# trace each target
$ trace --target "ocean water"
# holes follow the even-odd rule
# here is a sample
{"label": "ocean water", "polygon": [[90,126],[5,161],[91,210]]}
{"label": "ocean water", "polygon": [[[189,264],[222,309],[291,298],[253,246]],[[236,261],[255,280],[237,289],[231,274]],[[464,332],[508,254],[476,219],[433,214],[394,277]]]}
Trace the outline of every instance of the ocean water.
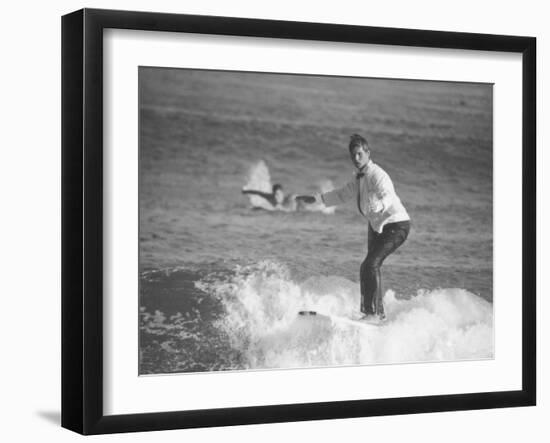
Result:
{"label": "ocean water", "polygon": [[[146,374],[492,358],[493,353],[492,216],[492,85],[480,84],[320,77],[150,68],[140,68],[139,94],[140,98],[140,294],[140,374]],[[316,322],[300,318],[296,313],[304,308],[343,318],[359,310],[358,268],[366,253],[367,226],[352,204],[329,209],[321,206],[294,211],[273,211],[241,193],[243,186],[267,190],[279,182],[287,194],[321,192],[346,183],[353,169],[346,150],[350,134],[357,132],[368,137],[374,161],[387,170],[413,222],[408,241],[385,261],[382,269],[388,322],[374,331],[344,323]]]}

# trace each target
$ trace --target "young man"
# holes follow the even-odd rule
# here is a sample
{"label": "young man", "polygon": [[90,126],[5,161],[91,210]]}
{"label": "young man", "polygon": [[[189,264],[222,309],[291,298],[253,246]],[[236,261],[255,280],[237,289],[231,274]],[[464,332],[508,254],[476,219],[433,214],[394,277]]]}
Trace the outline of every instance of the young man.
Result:
{"label": "young man", "polygon": [[365,315],[365,319],[372,318],[382,320],[386,319],[383,303],[382,283],[380,268],[385,259],[399,247],[407,238],[410,228],[410,219],[407,212],[396,193],[392,182],[388,174],[371,160],[369,147],[366,139],[355,133],[351,138],[349,145],[350,157],[357,170],[352,180],[341,188],[316,196],[299,196],[295,199],[308,203],[314,203],[320,199],[327,206],[333,206],[353,200],[357,206],[359,213],[368,220],[368,253],[360,268],[361,312]]}

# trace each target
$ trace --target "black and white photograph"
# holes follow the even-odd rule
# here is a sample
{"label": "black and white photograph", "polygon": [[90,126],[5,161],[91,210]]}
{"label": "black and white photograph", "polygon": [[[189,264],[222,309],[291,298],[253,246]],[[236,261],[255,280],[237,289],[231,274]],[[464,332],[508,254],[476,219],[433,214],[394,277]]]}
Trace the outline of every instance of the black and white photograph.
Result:
{"label": "black and white photograph", "polygon": [[550,98],[550,28],[543,3],[532,0],[507,4],[466,0],[455,5],[434,0],[379,2],[291,0],[258,3],[251,0],[190,2],[132,0],[31,2],[8,2],[4,8],[2,90],[4,113],[2,161],[4,277],[3,294],[2,441],[73,443],[93,434],[93,441],[236,443],[334,443],[346,438],[380,442],[433,443],[549,441],[550,386],[543,377],[550,369],[550,324],[544,317],[550,306],[550,234],[550,159],[544,141],[550,141]]}
{"label": "black and white photograph", "polygon": [[493,359],[494,355],[493,232],[493,83],[480,83],[189,69],[153,66],[139,66],[139,375],[226,371],[267,370]]}

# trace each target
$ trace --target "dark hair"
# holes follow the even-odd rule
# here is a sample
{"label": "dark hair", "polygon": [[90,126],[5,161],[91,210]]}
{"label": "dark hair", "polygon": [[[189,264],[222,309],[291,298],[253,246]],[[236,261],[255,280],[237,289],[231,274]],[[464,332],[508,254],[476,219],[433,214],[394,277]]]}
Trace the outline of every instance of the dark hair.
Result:
{"label": "dark hair", "polygon": [[367,152],[371,151],[370,150],[367,140],[365,138],[358,134],[353,134],[350,138],[349,147],[349,151],[351,152],[356,149],[358,148],[362,148]]}
{"label": "dark hair", "polygon": [[274,184],[272,188],[272,192],[274,193],[278,190],[282,190],[283,188],[281,184]]}

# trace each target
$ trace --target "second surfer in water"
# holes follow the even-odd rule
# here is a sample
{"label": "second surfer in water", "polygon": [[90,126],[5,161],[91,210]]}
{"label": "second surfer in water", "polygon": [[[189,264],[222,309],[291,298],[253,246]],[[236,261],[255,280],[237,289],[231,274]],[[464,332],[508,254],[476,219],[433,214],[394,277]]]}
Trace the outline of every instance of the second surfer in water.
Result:
{"label": "second surfer in water", "polygon": [[288,212],[297,210],[295,195],[286,195],[284,194],[282,185],[278,184],[274,184],[272,188],[272,192],[268,193],[257,190],[249,189],[242,189],[243,194],[259,196],[266,200],[271,206],[275,210],[286,211]]}
{"label": "second surfer in water", "polygon": [[242,194],[255,195],[260,196],[266,200],[274,207],[278,206],[283,204],[285,197],[282,187],[283,186],[279,184],[275,184],[272,188],[272,192],[268,193],[257,190],[247,189],[242,189]]}
{"label": "second surfer in water", "polygon": [[367,319],[372,317],[382,320],[386,317],[383,303],[382,282],[380,268],[385,259],[407,240],[410,228],[410,218],[405,208],[396,193],[392,182],[388,174],[370,159],[370,149],[366,139],[355,133],[351,138],[349,145],[349,151],[352,162],[357,170],[351,180],[341,188],[315,196],[297,196],[296,200],[308,204],[315,203],[320,200],[327,206],[337,205],[353,199],[356,203],[359,213],[368,220],[368,242],[367,255],[360,268],[361,311]]}

